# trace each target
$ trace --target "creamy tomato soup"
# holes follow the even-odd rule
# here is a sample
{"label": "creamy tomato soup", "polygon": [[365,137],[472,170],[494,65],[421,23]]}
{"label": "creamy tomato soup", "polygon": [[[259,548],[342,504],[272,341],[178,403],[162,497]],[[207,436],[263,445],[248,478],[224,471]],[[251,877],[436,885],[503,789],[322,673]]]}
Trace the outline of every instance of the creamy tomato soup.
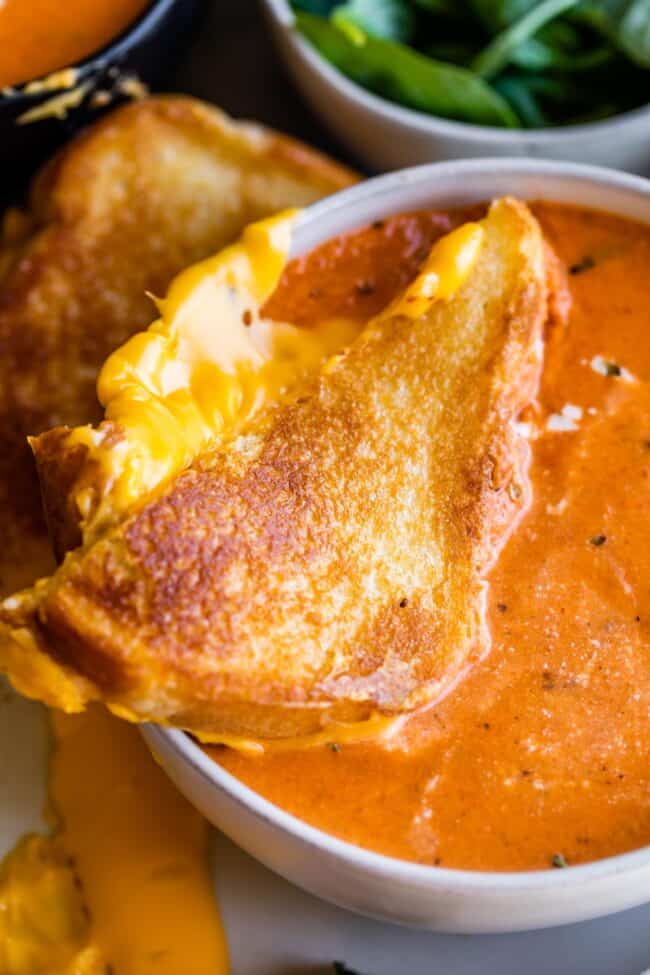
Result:
{"label": "creamy tomato soup", "polygon": [[[544,374],[536,409],[523,418],[532,440],[534,501],[490,576],[491,651],[439,704],[409,718],[389,745],[332,743],[305,751],[286,751],[253,757],[221,747],[208,750],[228,770],[273,802],[329,833],[382,853],[426,864],[475,869],[516,870],[575,864],[626,851],[650,842],[650,228],[604,214],[545,203],[533,207],[547,237],[566,268],[571,305],[567,320],[548,328]],[[267,310],[306,327],[339,312],[367,317],[381,308],[413,273],[436,237],[467,217],[467,212],[405,214],[337,239],[292,262]]]}
{"label": "creamy tomato soup", "polygon": [[37,0],[1,0],[0,5],[0,42],[2,49],[0,60],[0,87],[22,83],[76,63],[99,50],[128,27],[150,4],[150,0]]}

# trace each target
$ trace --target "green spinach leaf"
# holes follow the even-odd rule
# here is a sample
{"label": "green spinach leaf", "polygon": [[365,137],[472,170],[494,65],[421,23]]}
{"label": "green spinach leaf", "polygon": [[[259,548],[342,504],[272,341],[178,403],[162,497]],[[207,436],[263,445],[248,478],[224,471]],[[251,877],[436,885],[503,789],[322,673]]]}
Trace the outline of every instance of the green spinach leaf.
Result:
{"label": "green spinach leaf", "polygon": [[353,41],[333,24],[323,18],[304,13],[296,12],[296,25],[302,34],[337,68],[360,85],[401,104],[427,113],[477,124],[505,127],[517,127],[520,121],[506,100],[480,78],[466,69],[457,66],[435,61],[401,44],[365,35],[359,30],[360,35]]}

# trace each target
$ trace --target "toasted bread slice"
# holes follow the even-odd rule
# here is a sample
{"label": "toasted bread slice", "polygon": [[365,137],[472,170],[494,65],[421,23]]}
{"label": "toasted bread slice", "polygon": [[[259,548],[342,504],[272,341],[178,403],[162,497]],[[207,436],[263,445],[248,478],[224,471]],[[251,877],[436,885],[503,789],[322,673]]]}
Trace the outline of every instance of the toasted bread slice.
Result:
{"label": "toasted bread slice", "polygon": [[24,586],[53,567],[41,513],[38,484],[26,438],[56,424],[91,422],[102,415],[95,391],[97,371],[108,354],[151,320],[153,304],[147,293],[163,294],[173,276],[187,265],[212,253],[237,236],[247,222],[285,207],[304,205],[350,184],[354,174],[302,144],[254,124],[234,122],[217,109],[188,97],[154,97],[116,110],[66,146],[35,179],[27,212],[7,212],[0,254],[0,519],[4,549],[0,559],[0,593]]}
{"label": "toasted bread slice", "polygon": [[190,465],[95,542],[69,555],[54,577],[4,603],[0,660],[21,689],[73,710],[96,697],[127,718],[176,724],[211,738],[230,733],[268,738],[310,734],[329,721],[352,721],[407,711],[440,697],[471,659],[490,645],[485,619],[486,574],[529,498],[528,445],[518,434],[515,419],[535,394],[541,365],[542,331],[547,312],[546,258],[540,227],[523,204],[506,199],[493,204],[483,225],[481,249],[467,278],[447,300],[426,301],[415,317],[399,299],[369,325],[347,351],[327,363],[295,401],[270,403],[235,440],[210,444]]}

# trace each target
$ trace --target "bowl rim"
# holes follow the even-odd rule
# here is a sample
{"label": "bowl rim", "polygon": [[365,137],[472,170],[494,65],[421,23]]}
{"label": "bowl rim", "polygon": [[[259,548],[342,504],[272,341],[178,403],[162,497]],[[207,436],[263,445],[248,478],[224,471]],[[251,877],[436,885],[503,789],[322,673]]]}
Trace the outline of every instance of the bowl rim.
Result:
{"label": "bowl rim", "polygon": [[288,0],[262,0],[263,5],[278,29],[284,33],[289,44],[319,77],[322,82],[338,91],[343,97],[356,102],[373,114],[427,133],[453,137],[471,138],[484,145],[484,151],[489,152],[491,145],[508,144],[514,146],[532,144],[548,147],[555,143],[582,142],[598,136],[622,135],[632,127],[645,123],[650,126],[650,102],[599,121],[576,123],[556,127],[513,129],[469,123],[423,112],[407,107],[376,94],[353,81],[328,62],[317,49],[302,37],[294,28],[294,16]]}
{"label": "bowl rim", "polygon": [[[206,754],[198,743],[185,732],[178,729],[146,723],[142,725],[143,734],[154,754],[170,750],[181,765],[189,765],[211,790],[219,790],[256,817],[310,846],[352,866],[362,868],[372,874],[420,886],[462,892],[495,889],[513,892],[550,891],[585,885],[615,875],[650,868],[650,845],[583,864],[571,865],[563,869],[541,869],[521,871],[482,871],[421,864],[386,855],[341,839],[302,820],[268,800],[243,783]],[[650,179],[597,166],[557,161],[496,157],[431,163],[381,175],[352,186],[320,201],[305,209],[298,220],[297,228],[319,225],[326,212],[344,213],[350,203],[368,202],[397,195],[399,189],[443,177],[455,175],[469,177],[494,170],[495,174],[572,179],[599,188],[609,188],[650,199]],[[307,233],[307,250],[314,246]],[[398,204],[394,212],[401,212]]]}
{"label": "bowl rim", "polygon": [[70,70],[76,71],[73,86],[78,84],[94,71],[104,70],[107,66],[106,62],[121,55],[124,49],[136,43],[146,34],[159,18],[164,16],[179,0],[148,0],[140,13],[117,34],[112,37],[102,46],[82,59],[17,84],[0,88],[0,103],[9,103],[42,98],[51,98],[67,86],[30,91],[25,90],[30,86],[44,82],[54,75]]}

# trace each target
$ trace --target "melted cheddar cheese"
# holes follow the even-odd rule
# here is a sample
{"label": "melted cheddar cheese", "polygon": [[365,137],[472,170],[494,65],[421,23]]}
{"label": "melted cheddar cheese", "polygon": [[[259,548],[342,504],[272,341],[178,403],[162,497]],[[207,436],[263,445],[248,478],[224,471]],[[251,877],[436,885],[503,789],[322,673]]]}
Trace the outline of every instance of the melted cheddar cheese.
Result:
{"label": "melted cheddar cheese", "polygon": [[345,744],[358,744],[364,741],[387,741],[403,722],[403,716],[391,716],[375,713],[369,718],[361,721],[351,722],[331,721],[319,731],[302,736],[268,740],[248,738],[232,734],[219,734],[207,735],[196,732],[192,734],[203,744],[220,745],[232,748],[252,757],[285,751],[302,750],[325,745],[330,747]]}
{"label": "melted cheddar cheese", "polygon": [[470,272],[478,257],[484,237],[484,230],[480,223],[467,222],[440,239],[433,245],[416,278],[385,310],[380,317],[391,315],[403,315],[414,318],[424,315],[433,301],[449,299],[460,287]]}
{"label": "melted cheddar cheese", "polygon": [[69,857],[58,838],[31,835],[24,838],[5,860],[0,869],[0,971],[5,975],[103,975],[107,967],[97,948],[89,944],[90,927],[81,890]]}
{"label": "melted cheddar cheese", "polygon": [[75,500],[87,539],[92,527],[104,524],[189,464],[209,441],[233,436],[268,403],[291,393],[306,376],[315,372],[325,357],[352,341],[359,332],[359,323],[342,319],[305,332],[290,324],[265,319],[260,309],[276,287],[287,260],[296,213],[291,210],[248,227],[239,242],[182,273],[174,280],[165,299],[157,302],[161,316],[146,332],[138,333],[108,358],[98,379],[98,394],[108,420],[120,429],[117,443],[111,428],[79,427],[71,433],[68,444],[84,443],[103,471],[102,499],[98,502],[95,483],[78,489]]}
{"label": "melted cheddar cheese", "polygon": [[79,716],[52,715],[55,745],[50,765],[50,800],[59,829],[52,837],[30,836],[22,840],[0,868],[0,972],[4,975],[104,975],[109,970],[122,975],[174,975],[187,970],[190,957],[192,975],[226,975],[228,968],[226,945],[213,895],[207,851],[208,826],[155,764],[137,730],[96,707]]}
{"label": "melted cheddar cheese", "polygon": [[82,880],[84,895],[90,915],[91,939],[119,975],[174,975],[187,970],[190,957],[192,975],[224,975],[227,971],[227,953],[213,893],[208,857],[208,824],[177,790],[153,760],[137,729],[110,716],[103,709],[93,708],[78,716],[52,715],[57,744],[51,760],[51,802],[61,821],[60,837]]}

